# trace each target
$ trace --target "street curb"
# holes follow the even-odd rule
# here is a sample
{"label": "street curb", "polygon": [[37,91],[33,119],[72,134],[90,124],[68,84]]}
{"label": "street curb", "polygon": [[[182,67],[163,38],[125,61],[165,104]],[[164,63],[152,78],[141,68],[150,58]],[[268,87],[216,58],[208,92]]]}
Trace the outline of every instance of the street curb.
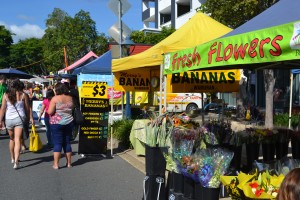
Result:
{"label": "street curb", "polygon": [[141,162],[137,157],[138,156],[134,156],[129,152],[134,151],[130,149],[128,150],[127,150],[123,152],[116,154],[117,155],[121,157],[122,159],[126,161],[141,172],[145,174],[146,174],[145,169],[145,163]]}

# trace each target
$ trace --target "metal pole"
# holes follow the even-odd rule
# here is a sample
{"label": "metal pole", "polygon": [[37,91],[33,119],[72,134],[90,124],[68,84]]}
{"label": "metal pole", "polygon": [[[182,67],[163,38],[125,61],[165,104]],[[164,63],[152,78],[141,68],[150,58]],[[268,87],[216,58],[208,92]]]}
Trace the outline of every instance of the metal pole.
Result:
{"label": "metal pole", "polygon": [[291,78],[290,83],[290,100],[289,115],[289,130],[291,127],[291,120],[292,106],[292,102],[293,88],[293,74],[291,71],[290,80]]}
{"label": "metal pole", "polygon": [[257,76],[258,78],[257,70],[255,70],[255,106],[259,105],[258,104],[258,87],[257,86],[258,82],[257,78],[258,80]]}
{"label": "metal pole", "polygon": [[163,84],[164,96],[164,104],[165,110],[167,113],[167,80],[166,79],[167,75],[164,75],[163,72],[164,68],[163,70],[163,65],[161,65],[163,77],[163,82],[164,80]]}
{"label": "metal pole", "polygon": [[122,42],[122,19],[121,21],[122,15],[122,4],[121,0],[119,0],[119,24],[120,38],[120,42],[119,44],[120,56],[118,57],[122,58],[122,44],[121,46]]}
{"label": "metal pole", "polygon": [[[160,89],[159,94],[160,99],[159,104],[159,115],[163,114],[162,113],[162,104],[163,94],[162,96],[163,92],[163,80],[162,67],[162,63],[160,66],[160,83],[159,81],[160,85]],[[166,99],[163,100],[166,101]]]}
{"label": "metal pole", "polygon": [[[110,117],[111,133],[111,157],[113,157],[113,105],[114,89],[113,92],[111,94],[111,99],[110,97],[111,105],[111,113]],[[121,0],[119,0],[119,21],[120,37],[120,42],[119,46],[120,54],[120,59],[122,56],[122,49],[121,45],[122,41],[122,24],[120,23],[122,23],[121,19],[122,11],[121,7],[122,8]],[[112,76],[112,84],[114,81],[113,73],[111,74]]]}
{"label": "metal pole", "polygon": [[201,92],[201,102],[202,106],[201,104],[202,108],[202,113],[201,111],[202,119],[202,124],[203,126],[205,122],[205,118],[204,103],[204,94],[205,93]]}
{"label": "metal pole", "polygon": [[131,113],[130,98],[130,92],[128,91],[126,91],[126,102],[125,111],[125,115],[127,119],[131,119]]}
{"label": "metal pole", "polygon": [[[114,94],[114,90],[110,90],[112,91],[110,98],[111,104],[111,114],[110,118],[111,132],[111,142],[110,140],[111,144],[111,157],[113,157],[113,102]],[[113,73],[112,75],[112,82],[113,84],[114,78]]]}
{"label": "metal pole", "polygon": [[122,119],[126,118],[125,117],[124,113],[125,115],[124,110],[124,93],[122,90],[121,97],[121,107],[122,115]]}

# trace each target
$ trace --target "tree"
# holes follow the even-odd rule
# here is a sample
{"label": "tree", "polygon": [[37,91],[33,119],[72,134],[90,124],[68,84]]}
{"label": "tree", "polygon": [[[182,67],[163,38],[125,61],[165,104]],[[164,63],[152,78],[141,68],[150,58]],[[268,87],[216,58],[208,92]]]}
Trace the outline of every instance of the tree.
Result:
{"label": "tree", "polygon": [[69,63],[73,63],[82,57],[90,51],[92,51],[98,54],[105,53],[108,49],[108,39],[102,34],[98,35],[96,28],[96,24],[91,18],[89,13],[82,10],[75,14],[74,18],[70,17],[67,13],[57,8],[55,8],[53,12],[48,17],[46,24],[47,28],[45,34],[43,38],[44,46],[44,56],[48,59],[47,63],[49,67],[52,71],[56,71],[64,67],[64,59],[63,48],[65,47],[67,50],[67,54]]}
{"label": "tree", "polygon": [[[211,17],[223,24],[228,26],[232,28],[236,28],[254,17],[277,2],[279,0],[250,0],[246,1],[226,0],[208,0],[198,8],[199,10],[205,13],[209,13]],[[266,107],[265,124],[266,128],[273,128],[273,93],[275,81],[274,73],[272,69],[266,69],[263,71],[265,83],[266,99]]]}
{"label": "tree", "polygon": [[147,34],[142,31],[133,31],[131,34],[131,40],[135,42],[136,43],[152,44],[156,44],[158,43],[170,35],[177,30],[173,28],[163,27],[161,31],[162,32],[156,33],[147,33]]}
{"label": "tree", "polygon": [[10,46],[12,45],[13,41],[12,36],[13,34],[2,25],[0,25],[0,68],[5,68],[9,67],[9,62]]}
{"label": "tree", "polygon": [[33,38],[28,38],[30,39],[21,40],[17,43],[12,45],[11,48],[10,59],[10,63],[11,67],[20,69],[22,71],[32,74],[42,74],[46,75],[50,72],[45,69],[45,65],[43,61],[43,50],[42,41],[41,39]]}
{"label": "tree", "polygon": [[223,24],[229,26],[227,27],[236,28],[243,24],[259,14],[271,6],[279,0],[249,0],[245,1],[227,0],[208,0],[197,9],[205,13],[209,13],[211,17]]}
{"label": "tree", "polygon": [[63,66],[64,60],[63,47],[64,49],[63,36],[63,31],[64,21],[70,17],[67,13],[57,8],[56,7],[52,13],[48,15],[48,19],[46,20],[46,24],[47,30],[46,28],[45,33],[42,39],[43,43],[43,47],[44,57],[46,59],[46,63],[48,67],[49,71],[57,71],[57,70],[62,68]]}
{"label": "tree", "polygon": [[266,101],[265,124],[266,128],[270,128],[269,129],[273,128],[273,94],[275,82],[276,80],[274,76],[274,70],[270,69],[265,69],[263,70],[264,78],[264,82],[266,94]]}

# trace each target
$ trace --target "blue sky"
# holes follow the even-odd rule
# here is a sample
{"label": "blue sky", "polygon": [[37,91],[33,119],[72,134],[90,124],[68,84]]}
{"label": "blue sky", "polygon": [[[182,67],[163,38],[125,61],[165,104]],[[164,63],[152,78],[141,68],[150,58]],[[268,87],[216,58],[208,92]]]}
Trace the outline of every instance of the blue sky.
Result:
{"label": "blue sky", "polygon": [[[45,22],[49,14],[51,14],[54,8],[59,8],[73,17],[81,9],[90,13],[91,18],[96,22],[97,31],[100,33],[104,33],[108,36],[108,29],[118,21],[118,17],[107,7],[109,0],[0,0],[0,25],[5,25],[5,27],[17,35],[14,37],[14,41],[31,37],[41,38],[44,33],[45,27]],[[123,17],[122,20],[131,30],[139,30],[143,28],[141,16],[141,0],[127,0],[131,5],[131,7]]]}

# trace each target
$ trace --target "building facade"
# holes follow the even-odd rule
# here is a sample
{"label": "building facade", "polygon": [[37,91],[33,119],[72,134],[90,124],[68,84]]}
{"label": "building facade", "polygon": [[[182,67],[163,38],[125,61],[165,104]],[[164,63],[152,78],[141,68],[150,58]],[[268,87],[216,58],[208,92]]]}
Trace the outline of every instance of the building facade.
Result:
{"label": "building facade", "polygon": [[204,0],[142,0],[142,15],[143,27],[144,31],[159,31],[163,27],[171,27],[177,29],[181,27],[185,23],[196,13],[196,9],[203,3],[206,1]]}

